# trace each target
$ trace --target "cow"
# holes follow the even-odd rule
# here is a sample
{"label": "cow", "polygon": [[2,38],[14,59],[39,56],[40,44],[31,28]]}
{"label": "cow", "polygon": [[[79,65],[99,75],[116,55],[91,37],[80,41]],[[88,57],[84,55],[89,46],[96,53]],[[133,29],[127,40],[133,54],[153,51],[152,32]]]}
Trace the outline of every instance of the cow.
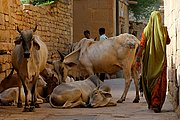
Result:
{"label": "cow", "polygon": [[[55,108],[70,108],[82,106],[83,107],[87,107],[89,103],[89,98],[93,91],[98,87],[103,86],[102,83],[102,81],[95,75],[93,75],[82,81],[77,81],[66,83],[62,83],[56,87],[54,89],[49,98],[49,102],[52,107]],[[102,100],[104,100],[105,99],[101,99],[101,103],[103,103],[104,106],[104,102]],[[100,103],[99,106],[102,106]],[[98,107],[97,105],[96,107]]]}
{"label": "cow", "polygon": [[[35,106],[39,106],[40,105],[36,104],[37,96],[36,90],[37,82],[39,75],[39,74],[46,66],[46,64],[48,56],[48,50],[46,45],[41,39],[39,36],[35,35],[34,34],[37,28],[37,24],[36,27],[33,29],[27,30],[23,30],[21,31],[17,26],[17,31],[21,34],[16,38],[15,43],[16,44],[12,52],[12,64],[18,75],[22,83],[24,89],[25,97],[25,103],[23,111],[26,112],[31,112],[35,110]],[[31,102],[30,107],[27,99],[28,89],[30,89],[32,95],[31,100]],[[33,84],[30,86],[27,84],[31,82]]]}
{"label": "cow", "polygon": [[139,44],[139,40],[133,35],[131,34],[126,33],[122,34],[118,35],[120,36],[111,37],[104,41],[94,41],[86,39],[82,39],[79,43],[79,48],[69,54],[62,59],[64,59],[62,64],[63,70],[63,80],[67,77],[69,73],[74,67],[80,66],[82,66],[77,68],[81,69],[80,71],[86,72],[90,75],[93,75],[97,73],[109,73],[107,74],[112,75],[114,74],[120,70],[123,70],[123,75],[125,79],[125,86],[124,91],[121,97],[121,98],[116,102],[121,103],[126,100],[125,99],[132,80],[132,76],[134,77],[134,81],[136,90],[136,96],[133,102],[138,104],[139,100],[138,77],[138,73],[135,67],[136,51]]}
{"label": "cow", "polygon": [[47,83],[45,88],[44,89],[44,93],[43,97],[47,99],[45,100],[48,101],[48,97],[52,92],[55,87],[59,85],[59,82],[58,77],[56,73],[56,72],[53,71],[53,69],[47,67],[39,74],[42,76],[46,83]]}

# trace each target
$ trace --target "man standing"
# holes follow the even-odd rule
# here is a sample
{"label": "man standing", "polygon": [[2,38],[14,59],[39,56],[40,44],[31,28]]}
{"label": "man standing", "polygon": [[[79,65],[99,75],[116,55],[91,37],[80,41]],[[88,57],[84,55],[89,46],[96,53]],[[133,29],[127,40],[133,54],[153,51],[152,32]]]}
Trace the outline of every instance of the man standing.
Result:
{"label": "man standing", "polygon": [[[99,28],[99,31],[100,39],[98,40],[103,41],[107,39],[109,38],[105,35],[105,28]],[[104,81],[105,77],[105,73],[100,73],[100,80]]]}
{"label": "man standing", "polygon": [[84,33],[85,38],[90,39],[90,31],[89,30],[85,30]]}
{"label": "man standing", "polygon": [[99,28],[100,41],[108,39],[108,38],[105,34],[105,28]]}

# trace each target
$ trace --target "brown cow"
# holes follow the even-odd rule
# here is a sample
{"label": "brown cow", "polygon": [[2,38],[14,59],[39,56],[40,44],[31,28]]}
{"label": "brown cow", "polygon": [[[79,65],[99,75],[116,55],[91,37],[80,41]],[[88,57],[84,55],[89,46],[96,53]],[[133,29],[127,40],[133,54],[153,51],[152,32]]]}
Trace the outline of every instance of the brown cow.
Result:
{"label": "brown cow", "polygon": [[[39,105],[37,104],[36,103],[37,99],[37,95],[36,90],[37,82],[39,75],[39,74],[46,66],[46,64],[48,56],[48,52],[46,44],[43,42],[42,42],[40,37],[36,35],[33,35],[37,28],[37,26],[36,25],[35,29],[27,30],[20,31],[18,27],[17,26],[17,30],[20,34],[17,38],[15,42],[16,44],[15,48],[13,49],[12,56],[12,63],[15,70],[16,70],[19,77],[21,79],[25,94],[25,104],[23,112],[24,111],[34,111],[35,105]],[[30,89],[31,93],[32,94],[30,107],[27,99],[28,89]],[[28,87],[28,83],[30,83],[31,81],[32,85]]]}

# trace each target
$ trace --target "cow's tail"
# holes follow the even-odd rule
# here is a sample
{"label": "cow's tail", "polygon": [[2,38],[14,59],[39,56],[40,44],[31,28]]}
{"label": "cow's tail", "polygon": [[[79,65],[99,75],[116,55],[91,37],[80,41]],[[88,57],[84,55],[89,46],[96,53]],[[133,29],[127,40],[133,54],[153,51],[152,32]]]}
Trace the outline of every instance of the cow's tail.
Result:
{"label": "cow's tail", "polygon": [[50,94],[49,99],[49,103],[53,108],[57,108],[62,109],[64,107],[60,106],[57,106],[52,103],[52,99]]}

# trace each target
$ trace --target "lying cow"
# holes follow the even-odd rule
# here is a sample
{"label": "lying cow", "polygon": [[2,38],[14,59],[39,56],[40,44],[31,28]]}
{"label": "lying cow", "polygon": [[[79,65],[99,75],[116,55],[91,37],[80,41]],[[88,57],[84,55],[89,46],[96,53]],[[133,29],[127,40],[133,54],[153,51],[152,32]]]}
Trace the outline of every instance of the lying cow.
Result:
{"label": "lying cow", "polygon": [[[13,68],[9,75],[2,80],[0,84],[0,93],[1,93],[6,90],[10,88],[18,87],[19,88],[18,95],[19,94],[18,96],[22,96],[21,93],[23,92],[19,92],[20,91],[22,90],[22,85],[21,81],[18,76],[17,74],[13,74],[14,70]],[[42,96],[43,92],[43,88],[46,86],[46,82],[44,80],[40,75],[39,78],[37,82],[37,96],[39,99],[43,99]],[[20,97],[18,97],[18,100],[17,105],[19,105],[19,103],[22,103],[22,98]]]}
{"label": "lying cow", "polygon": [[73,68],[77,66],[81,66],[82,70],[80,71],[84,71],[86,72],[90,75],[94,75],[96,73],[107,73],[110,75],[112,75],[122,69],[123,71],[123,75],[125,79],[125,88],[123,93],[121,97],[118,101],[120,103],[124,101],[125,101],[126,96],[132,80],[132,76],[133,74],[136,91],[136,96],[133,102],[139,102],[139,98],[138,79],[138,74],[135,67],[136,50],[138,46],[139,42],[139,40],[134,36],[130,34],[126,33],[125,33],[118,36],[112,37],[104,41],[98,41],[98,42],[86,39],[82,39],[79,43],[80,47],[65,57],[63,61],[63,79],[65,79],[69,73]]}
{"label": "lying cow", "polygon": [[[45,69],[48,56],[48,50],[46,45],[41,39],[39,36],[35,35],[34,34],[37,28],[37,26],[33,29],[27,30],[23,30],[21,31],[17,26],[17,31],[19,32],[19,36],[17,36],[15,43],[16,44],[12,52],[12,64],[18,75],[22,83],[24,89],[25,95],[25,103],[24,110],[22,111],[29,112],[34,111],[35,106],[38,106],[38,104],[36,104],[37,98],[37,94],[36,90],[37,82],[40,72],[44,70],[42,69]],[[30,90],[32,95],[31,100],[31,102],[30,107],[27,99],[28,90]],[[28,83],[32,82],[32,86],[28,86]]]}
{"label": "lying cow", "polygon": [[[110,100],[105,100],[107,99],[105,98],[101,99],[98,100],[98,104],[93,104],[95,103],[95,99],[91,99],[92,103],[89,103],[89,97],[94,95],[92,95],[93,90],[97,88],[98,86],[102,84],[102,83],[98,77],[94,75],[93,75],[88,78],[82,81],[78,81],[67,83],[63,83],[57,86],[53,91],[50,96],[49,101],[50,105],[55,108],[71,108],[81,106],[87,107],[87,105],[89,105],[93,107],[104,106],[108,105]],[[116,103],[112,104],[115,105]],[[106,96],[104,95],[103,95],[104,97]],[[107,98],[108,99],[109,99],[109,97]],[[104,102],[105,101],[107,102]]]}
{"label": "lying cow", "polygon": [[[23,90],[22,87],[21,81],[18,76],[17,74],[11,74],[13,73],[13,69],[10,74],[5,78],[1,81],[0,86],[0,96],[1,104],[9,104],[9,105],[12,103],[8,101],[16,101],[14,102],[18,104],[17,105],[20,103],[22,103],[24,101],[24,97],[21,97],[25,95],[23,95],[22,94],[22,90]],[[46,83],[42,77],[40,75],[39,78],[37,82],[37,97],[40,99],[45,100],[43,99],[45,98],[41,97],[43,93],[43,89],[46,85]],[[21,92],[19,92],[20,90]],[[24,91],[23,93],[24,94]]]}
{"label": "lying cow", "polygon": [[[18,103],[19,93],[19,88],[17,87],[12,87],[10,88],[9,88],[5,90],[1,93],[0,94],[0,105],[10,106],[12,105],[16,105]],[[20,97],[23,103],[25,102],[25,95],[23,89],[21,89],[20,94],[21,96]],[[37,99],[37,101],[39,104],[43,103],[43,99]],[[28,100],[30,100],[31,96],[30,90],[28,93]]]}

